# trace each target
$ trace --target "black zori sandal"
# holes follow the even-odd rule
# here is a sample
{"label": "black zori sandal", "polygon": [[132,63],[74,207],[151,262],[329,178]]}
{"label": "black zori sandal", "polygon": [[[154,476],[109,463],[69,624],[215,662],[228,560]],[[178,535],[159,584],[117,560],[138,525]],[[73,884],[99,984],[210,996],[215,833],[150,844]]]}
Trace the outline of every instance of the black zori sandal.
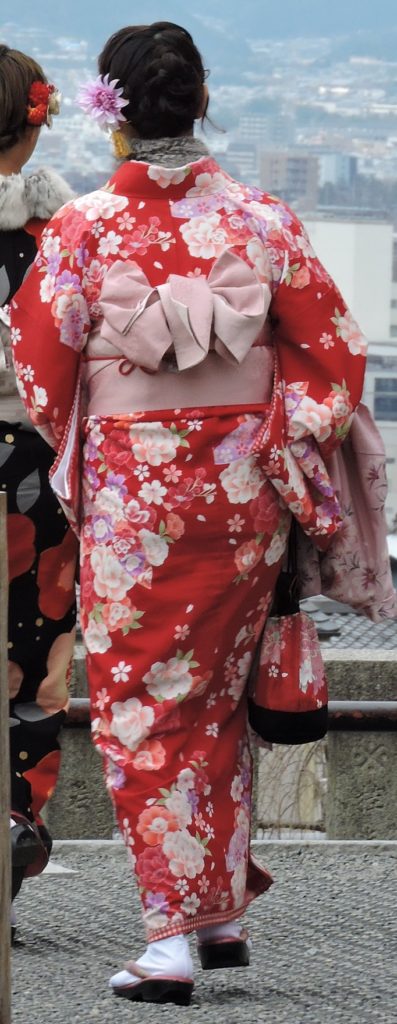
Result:
{"label": "black zori sandal", "polygon": [[37,825],[20,813],[11,811],[10,818],[10,828],[12,868],[19,869],[24,867],[24,876],[29,877],[41,873],[48,863],[49,855],[40,835]]}
{"label": "black zori sandal", "polygon": [[16,868],[24,868],[35,861],[40,844],[40,840],[30,822],[17,813],[12,813],[10,829],[11,847],[12,866]]}
{"label": "black zori sandal", "polygon": [[193,989],[193,981],[150,974],[132,960],[126,964],[126,971],[139,980],[112,987],[114,994],[119,997],[138,1002],[147,1002],[160,1004],[171,1003],[182,1006],[189,1006]]}
{"label": "black zori sandal", "polygon": [[203,970],[210,970],[243,967],[249,966],[250,962],[250,948],[247,931],[243,930],[239,938],[229,938],[225,937],[215,940],[203,942],[199,942],[197,947],[199,957]]}

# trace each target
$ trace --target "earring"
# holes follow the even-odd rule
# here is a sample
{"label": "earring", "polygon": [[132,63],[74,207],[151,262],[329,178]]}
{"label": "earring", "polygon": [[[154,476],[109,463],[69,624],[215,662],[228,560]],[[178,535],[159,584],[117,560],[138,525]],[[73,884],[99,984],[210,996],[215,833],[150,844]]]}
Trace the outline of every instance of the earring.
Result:
{"label": "earring", "polygon": [[126,159],[131,155],[132,149],[130,144],[124,133],[117,129],[111,133],[111,139],[115,158],[120,161]]}

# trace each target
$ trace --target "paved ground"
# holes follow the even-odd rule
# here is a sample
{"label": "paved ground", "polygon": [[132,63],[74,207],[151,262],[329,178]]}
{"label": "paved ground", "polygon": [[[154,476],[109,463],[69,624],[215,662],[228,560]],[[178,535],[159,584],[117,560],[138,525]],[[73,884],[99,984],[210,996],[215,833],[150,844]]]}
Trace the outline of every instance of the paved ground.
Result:
{"label": "paved ground", "polygon": [[132,888],[122,844],[56,844],[51,873],[26,883],[18,900],[18,920],[24,943],[13,951],[13,1024],[120,1024],[126,1022],[200,1024],[353,1024],[397,1024],[397,843],[271,843],[255,847],[255,854],[269,865],[277,883],[246,915],[255,947],[250,968],[237,971],[204,973],[197,969],[194,1001],[188,1009],[131,1004],[115,998],[107,988],[107,978],[128,958],[142,951],[138,903]]}

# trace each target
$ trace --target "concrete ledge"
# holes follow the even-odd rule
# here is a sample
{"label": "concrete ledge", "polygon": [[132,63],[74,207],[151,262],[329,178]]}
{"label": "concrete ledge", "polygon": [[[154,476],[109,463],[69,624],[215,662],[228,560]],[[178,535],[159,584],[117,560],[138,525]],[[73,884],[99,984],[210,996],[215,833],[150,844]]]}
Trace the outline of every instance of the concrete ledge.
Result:
{"label": "concrete ledge", "polygon": [[386,650],[382,651],[367,649],[350,649],[343,650],[322,650],[328,680],[330,700],[347,700],[351,699],[370,700],[397,700],[397,651]]}

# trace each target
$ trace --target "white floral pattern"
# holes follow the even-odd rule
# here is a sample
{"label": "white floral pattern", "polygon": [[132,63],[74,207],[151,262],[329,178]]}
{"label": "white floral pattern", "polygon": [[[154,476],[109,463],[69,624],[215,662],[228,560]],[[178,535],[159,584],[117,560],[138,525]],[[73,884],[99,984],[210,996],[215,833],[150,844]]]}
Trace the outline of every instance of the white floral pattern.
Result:
{"label": "white floral pattern", "polygon": [[154,713],[152,708],[143,706],[141,702],[135,698],[131,698],[124,702],[116,702],[111,705],[111,716],[110,729],[111,733],[119,739],[123,746],[127,747],[130,751],[135,751],[141,742],[145,739],[149,732],[154,720]]}

